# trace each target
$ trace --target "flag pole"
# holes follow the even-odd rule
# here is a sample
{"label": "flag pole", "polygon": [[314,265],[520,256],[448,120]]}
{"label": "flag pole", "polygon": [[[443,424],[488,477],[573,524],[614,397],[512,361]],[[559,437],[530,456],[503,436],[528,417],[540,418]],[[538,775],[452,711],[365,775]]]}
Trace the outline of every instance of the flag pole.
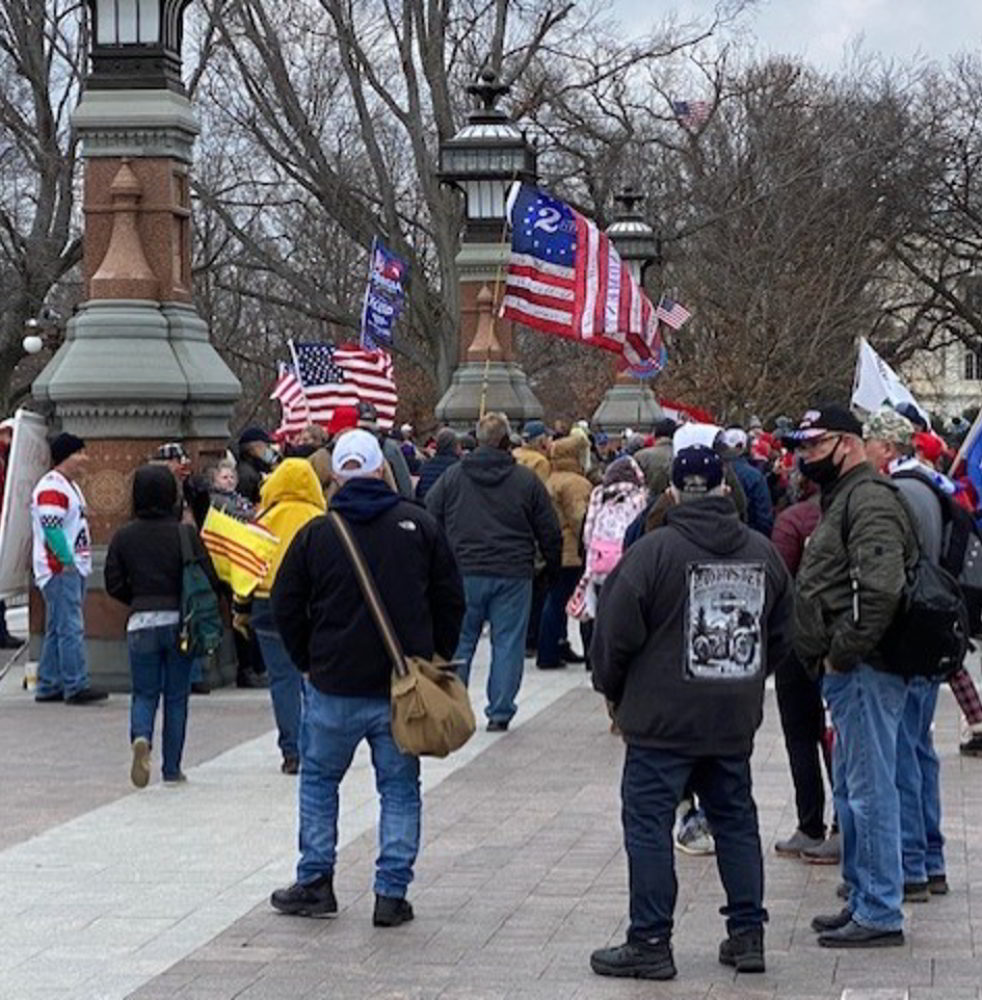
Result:
{"label": "flag pole", "polygon": [[301,374],[298,357],[296,351],[292,337],[288,339],[288,346],[293,362],[298,384],[300,385],[305,407],[307,412],[307,417],[309,423],[310,421],[310,409],[309,402],[306,395],[306,389]]}
{"label": "flag pole", "polygon": [[[491,325],[491,340],[488,344],[482,382],[479,410],[479,419],[483,419],[485,415],[487,394],[489,386],[489,379],[491,356],[491,345],[495,340],[495,322],[497,317],[498,303],[498,298],[503,271],[503,255],[499,252],[499,258],[496,270],[492,296]],[[500,252],[505,246],[507,241],[510,213],[518,192],[517,172],[513,172],[511,183],[505,206],[505,213],[499,245]]]}

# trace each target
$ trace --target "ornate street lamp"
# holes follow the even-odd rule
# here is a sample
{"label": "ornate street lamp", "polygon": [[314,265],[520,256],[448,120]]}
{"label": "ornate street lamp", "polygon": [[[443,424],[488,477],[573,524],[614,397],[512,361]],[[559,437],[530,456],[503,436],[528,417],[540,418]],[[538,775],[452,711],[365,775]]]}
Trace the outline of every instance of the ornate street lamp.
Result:
{"label": "ornate street lamp", "polygon": [[616,218],[606,231],[622,259],[628,263],[633,275],[640,285],[643,281],[645,271],[652,264],[660,265],[662,261],[662,247],[660,237],[637,208],[644,200],[644,196],[631,187],[626,187],[613,198],[620,208]]}
{"label": "ornate street lamp", "polygon": [[466,199],[466,222],[463,238],[465,242],[500,242],[509,187],[516,180],[534,183],[536,179],[537,153],[535,148],[505,112],[494,105],[510,88],[500,82],[492,71],[484,71],[476,81],[467,88],[467,92],[478,99],[480,106],[468,116],[468,122],[454,137],[441,145],[439,156],[439,175],[442,181],[464,192]]}
{"label": "ornate street lamp", "polygon": [[542,409],[514,357],[511,322],[495,319],[509,254],[505,222],[507,195],[514,181],[536,182],[537,151],[522,131],[496,103],[510,89],[488,70],[466,89],[479,102],[462,129],[439,147],[439,176],[443,182],[463,192],[465,199],[465,220],[460,249],[456,258],[460,300],[459,362],[449,388],[434,409],[439,420],[458,428],[469,428],[487,410],[502,410],[517,422],[541,417]]}
{"label": "ornate street lamp", "polygon": [[87,89],[165,89],[185,93],[181,75],[181,51],[183,35],[183,13],[191,0],[86,0],[90,9],[91,51],[91,66],[87,81]]}
{"label": "ornate street lamp", "polygon": [[[614,199],[619,208],[615,221],[607,228],[606,233],[642,288],[645,271],[653,264],[660,265],[662,261],[660,237],[638,209],[645,197],[631,187],[625,187]],[[650,389],[627,372],[618,375],[614,385],[609,389],[592,417],[592,423],[597,428],[610,433],[622,433],[625,428],[646,429],[662,416],[662,411]]]}

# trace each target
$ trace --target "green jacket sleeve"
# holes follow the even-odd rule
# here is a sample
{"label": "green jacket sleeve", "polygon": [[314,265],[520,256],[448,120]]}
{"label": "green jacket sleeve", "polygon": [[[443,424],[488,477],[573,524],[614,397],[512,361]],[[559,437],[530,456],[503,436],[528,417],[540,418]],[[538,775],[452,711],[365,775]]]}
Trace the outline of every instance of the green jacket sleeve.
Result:
{"label": "green jacket sleeve", "polygon": [[910,530],[900,503],[881,486],[856,490],[850,495],[846,541],[853,594],[851,614],[840,617],[835,623],[828,657],[835,670],[847,671],[868,658],[877,647],[894,618],[905,584],[905,569]]}
{"label": "green jacket sleeve", "polygon": [[66,567],[74,564],[74,556],[72,548],[69,544],[62,528],[57,526],[44,526],[43,531],[46,542],[62,566]]}

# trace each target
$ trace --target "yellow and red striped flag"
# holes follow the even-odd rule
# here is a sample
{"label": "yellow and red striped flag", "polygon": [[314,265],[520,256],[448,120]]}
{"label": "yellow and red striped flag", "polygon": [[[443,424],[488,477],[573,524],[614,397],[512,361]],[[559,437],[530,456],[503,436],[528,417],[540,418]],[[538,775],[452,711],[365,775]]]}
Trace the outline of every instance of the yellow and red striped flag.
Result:
{"label": "yellow and red striped flag", "polygon": [[211,507],[201,530],[201,539],[212,560],[216,573],[220,579],[229,584],[236,596],[245,597],[250,595],[267,574],[270,562],[279,545],[279,538],[260,526],[240,521]]}

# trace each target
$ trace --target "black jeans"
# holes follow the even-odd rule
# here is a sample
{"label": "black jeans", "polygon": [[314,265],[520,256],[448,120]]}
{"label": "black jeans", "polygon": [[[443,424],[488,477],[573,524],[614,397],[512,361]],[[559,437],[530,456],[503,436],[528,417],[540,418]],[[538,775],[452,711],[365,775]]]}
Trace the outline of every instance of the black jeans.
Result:
{"label": "black jeans", "polygon": [[548,590],[547,575],[543,568],[535,573],[533,580],[532,596],[529,619],[526,632],[525,647],[526,651],[533,651],[537,649],[540,624],[542,612]]}
{"label": "black jeans", "polygon": [[5,619],[6,609],[5,602],[0,600],[0,644],[7,643],[9,636]]}
{"label": "black jeans", "polygon": [[[809,837],[821,839],[825,834],[824,812],[825,806],[825,793],[821,767],[821,758],[826,752],[823,739],[824,727],[824,714],[819,683],[808,676],[798,658],[792,654],[776,670],[775,683],[778,708],[795,791],[798,828]],[[830,764],[826,758],[826,769],[831,776]]]}
{"label": "black jeans", "polygon": [[582,573],[582,567],[575,566],[562,568],[547,592],[540,620],[537,649],[537,663],[552,666],[561,661],[561,645],[566,643],[568,632],[568,624],[566,605],[574,591]]}
{"label": "black jeans", "polygon": [[672,838],[676,807],[690,778],[714,834],[718,869],[728,902],[720,911],[725,917],[728,933],[762,925],[768,918],[763,905],[763,866],[756,808],[752,794],[749,756],[696,758],[673,752],[628,744],[622,782],[622,817],[629,868],[630,904],[629,941],[648,941],[671,936],[677,891]]}

